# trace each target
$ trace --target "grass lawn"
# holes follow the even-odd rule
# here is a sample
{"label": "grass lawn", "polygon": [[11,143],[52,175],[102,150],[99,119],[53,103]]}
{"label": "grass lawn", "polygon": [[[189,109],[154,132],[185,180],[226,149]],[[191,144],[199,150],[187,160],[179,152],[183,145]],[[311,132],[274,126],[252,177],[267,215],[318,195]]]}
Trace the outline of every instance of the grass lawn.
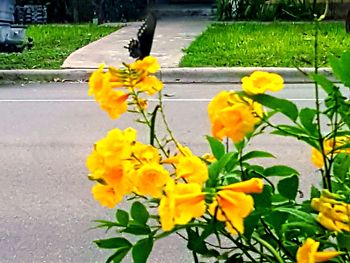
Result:
{"label": "grass lawn", "polygon": [[[314,58],[313,52],[314,42],[314,26],[309,23],[280,23],[276,22],[271,24],[247,23],[213,24],[188,47],[185,51],[185,55],[179,65],[183,67],[224,66],[253,66],[308,67],[312,66]],[[320,24],[319,40],[319,66],[327,66],[327,57],[331,54],[337,55],[345,51],[350,49],[350,34],[345,33],[345,26],[341,23],[333,23],[329,22]]]}
{"label": "grass lawn", "polygon": [[85,45],[111,33],[120,28],[115,27],[99,26],[90,24],[82,25],[56,25],[30,25],[26,31],[26,36],[34,38],[34,47],[30,50],[26,49],[21,53],[0,53],[0,69],[58,69],[68,55],[77,49]]}

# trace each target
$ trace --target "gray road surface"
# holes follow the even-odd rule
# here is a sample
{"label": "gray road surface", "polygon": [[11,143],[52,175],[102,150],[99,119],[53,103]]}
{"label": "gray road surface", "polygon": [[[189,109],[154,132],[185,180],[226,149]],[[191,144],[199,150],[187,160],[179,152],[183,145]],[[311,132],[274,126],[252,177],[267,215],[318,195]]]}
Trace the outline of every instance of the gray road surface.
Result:
{"label": "gray road surface", "polygon": [[[0,262],[103,262],[107,254],[100,251],[90,241],[94,239],[106,237],[100,230],[89,230],[93,225],[91,220],[113,217],[113,211],[102,208],[92,199],[90,192],[92,184],[86,178],[85,160],[92,148],[93,143],[106,135],[107,131],[115,127],[124,128],[135,124],[128,114],[116,121],[111,121],[87,95],[87,84],[68,84],[58,83],[54,84],[29,84],[22,86],[0,86],[0,110],[1,114],[0,131]],[[186,85],[168,85],[164,92],[173,96],[166,99],[165,105],[169,120],[179,141],[189,146],[198,154],[209,150],[204,137],[210,130],[206,112],[207,102],[222,88],[231,89],[233,85],[202,85],[188,84]],[[268,164],[288,164],[302,171],[302,183],[309,185],[317,182],[315,169],[310,162],[310,148],[292,139],[265,136],[253,141],[252,147],[269,150],[280,159],[267,161]],[[192,262],[191,257],[185,249],[185,243],[173,236],[156,244],[149,262],[172,263]],[[311,86],[298,84],[289,86],[279,95],[292,99],[300,106],[313,106]],[[141,131],[138,136],[142,140],[146,140],[147,134]]]}

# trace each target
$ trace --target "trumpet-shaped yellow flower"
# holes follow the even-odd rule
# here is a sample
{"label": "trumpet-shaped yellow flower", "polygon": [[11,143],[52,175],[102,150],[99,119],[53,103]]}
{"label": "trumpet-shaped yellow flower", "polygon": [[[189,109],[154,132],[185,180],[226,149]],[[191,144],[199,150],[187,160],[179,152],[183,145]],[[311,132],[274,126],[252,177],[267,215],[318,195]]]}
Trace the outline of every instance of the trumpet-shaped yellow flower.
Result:
{"label": "trumpet-shaped yellow flower", "polygon": [[132,175],[132,180],[135,187],[135,192],[140,195],[147,196],[149,195],[155,198],[160,198],[162,194],[164,188],[167,183],[170,179],[169,172],[165,169],[159,164],[144,164],[134,171]]}
{"label": "trumpet-shaped yellow flower", "polygon": [[154,76],[144,76],[139,82],[135,84],[135,88],[137,88],[141,91],[146,93],[149,95],[153,95],[161,90],[164,86],[164,84]]}
{"label": "trumpet-shaped yellow flower", "polygon": [[110,90],[106,96],[101,97],[100,101],[100,107],[108,113],[110,118],[112,119],[116,119],[120,117],[120,115],[121,115],[126,112],[128,108],[127,103],[127,101],[129,94],[127,94],[122,91],[117,90],[119,91]]}
{"label": "trumpet-shaped yellow flower", "polygon": [[97,184],[93,186],[92,191],[93,197],[103,206],[105,206],[109,208],[114,208],[118,202],[119,203],[122,200],[123,196],[113,187],[109,185],[105,185],[97,183]]}
{"label": "trumpet-shaped yellow flower", "polygon": [[89,79],[89,86],[88,95],[90,96],[94,96],[97,98],[98,98],[103,89],[104,85],[104,77],[105,73],[103,71],[105,65],[103,64],[101,64],[97,70],[93,72]]}
{"label": "trumpet-shaped yellow flower", "polygon": [[278,91],[282,89],[283,87],[283,78],[279,75],[274,73],[270,73],[261,71],[254,71],[250,76],[246,76],[242,78],[242,89],[248,94],[252,95],[264,93],[268,90],[269,91]]}
{"label": "trumpet-shaped yellow flower", "polygon": [[122,160],[129,159],[132,151],[132,147],[131,146],[135,143],[136,139],[136,132],[133,128],[128,128],[123,131],[118,129],[114,129],[108,132],[107,136],[96,143],[95,148],[99,155],[101,155],[104,159],[105,164],[110,167],[114,167],[119,166]]}
{"label": "trumpet-shaped yellow flower", "polygon": [[244,233],[244,218],[248,216],[252,212],[254,208],[254,202],[251,196],[241,192],[237,192],[229,190],[220,190],[217,194],[214,200],[209,207],[209,212],[214,216],[216,216],[216,219],[220,221],[225,222],[227,229],[233,234]]}
{"label": "trumpet-shaped yellow flower", "polygon": [[137,60],[129,66],[133,69],[137,71],[142,71],[144,72],[153,74],[160,70],[160,66],[156,58],[151,56],[147,56],[142,60]]}
{"label": "trumpet-shaped yellow flower", "polygon": [[261,105],[247,98],[243,99],[233,92],[222,91],[208,104],[208,113],[212,126],[212,132],[213,136],[221,140],[226,136],[233,140],[235,142],[239,142],[244,138],[246,134],[253,131],[256,124],[260,122],[260,117],[264,114]]}
{"label": "trumpet-shaped yellow flower", "polygon": [[201,187],[197,184],[190,183],[188,184],[176,184],[173,180],[169,180],[165,188],[164,195],[162,196],[158,210],[160,217],[161,226],[164,231],[170,231],[178,224],[182,225],[186,224],[194,218],[201,217],[205,212],[206,207],[204,199],[205,199],[205,194],[201,191]]}
{"label": "trumpet-shaped yellow flower", "polygon": [[253,211],[254,207],[254,203],[253,198],[246,193],[261,193],[263,189],[263,181],[257,178],[253,178],[246,181],[236,183],[222,187],[221,190],[218,191],[214,200],[209,207],[209,212],[214,216],[216,216],[217,220],[225,222],[227,229],[233,234],[244,233],[244,219]]}
{"label": "trumpet-shaped yellow flower", "polygon": [[224,186],[220,189],[230,190],[231,191],[242,192],[247,194],[252,193],[261,193],[263,190],[264,184],[262,179],[258,178],[253,178],[248,180]]}
{"label": "trumpet-shaped yellow flower", "polygon": [[350,224],[349,226],[350,218],[350,205],[346,203],[332,199],[327,193],[323,192],[322,193],[320,198],[313,198],[311,204],[312,208],[318,211],[319,213],[316,219],[321,225],[330,231],[340,232],[343,231],[350,232]]}
{"label": "trumpet-shaped yellow flower", "polygon": [[308,263],[325,262],[339,255],[341,253],[337,251],[327,251],[319,252],[317,251],[320,243],[310,238],[308,238],[304,243],[297,251],[296,260],[297,258],[297,263]]}
{"label": "trumpet-shaped yellow flower", "polygon": [[[350,141],[350,136],[338,136],[338,137],[325,140],[323,144],[324,152],[326,156],[329,156],[332,152],[333,151],[333,154],[342,153],[349,153],[350,155],[350,148],[339,149],[337,148],[341,147]],[[315,148],[312,148],[311,157],[312,162],[316,167],[321,168],[324,166],[324,161],[323,156],[321,152]]]}
{"label": "trumpet-shaped yellow flower", "polygon": [[164,162],[168,162],[176,164],[176,179],[181,179],[179,178],[185,179],[189,183],[196,183],[202,185],[208,178],[208,169],[205,163],[197,156],[193,155],[192,151],[187,147],[182,146],[178,143],[179,154],[175,156],[164,161]]}
{"label": "trumpet-shaped yellow flower", "polygon": [[139,142],[136,142],[133,147],[132,155],[133,157],[133,163],[136,165],[144,163],[152,163],[159,164],[160,162],[160,155],[158,149],[154,147],[151,145],[144,144]]}

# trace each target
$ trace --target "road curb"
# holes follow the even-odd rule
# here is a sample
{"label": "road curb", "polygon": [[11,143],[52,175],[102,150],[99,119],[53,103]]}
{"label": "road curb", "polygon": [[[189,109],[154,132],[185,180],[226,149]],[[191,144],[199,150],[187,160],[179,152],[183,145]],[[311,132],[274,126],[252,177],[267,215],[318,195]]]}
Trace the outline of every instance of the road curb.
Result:
{"label": "road curb", "polygon": [[[218,67],[216,68],[164,68],[156,75],[165,83],[240,83],[242,77],[248,75],[257,70],[272,72],[279,74],[284,78],[285,83],[308,83],[312,82],[305,74],[294,68],[264,67],[238,67],[228,68]],[[18,82],[38,82],[81,81],[87,81],[94,69],[64,69],[60,70],[0,70],[0,84]],[[320,68],[319,72],[332,79],[331,68]],[[313,68],[301,68],[302,71],[307,74],[315,71]]]}

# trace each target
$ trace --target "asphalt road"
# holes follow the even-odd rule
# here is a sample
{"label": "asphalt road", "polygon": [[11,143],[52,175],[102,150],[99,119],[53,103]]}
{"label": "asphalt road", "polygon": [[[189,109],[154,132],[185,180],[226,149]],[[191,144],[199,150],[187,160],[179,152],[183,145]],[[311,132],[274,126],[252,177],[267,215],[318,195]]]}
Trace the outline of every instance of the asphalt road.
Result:
{"label": "asphalt road", "polygon": [[[35,84],[0,86],[0,110],[1,114],[0,131],[0,262],[103,262],[109,252],[103,253],[92,244],[91,240],[106,237],[101,230],[89,230],[93,225],[92,220],[113,217],[113,210],[102,209],[92,198],[90,192],[92,184],[86,177],[85,159],[92,149],[93,143],[106,135],[107,131],[115,127],[123,129],[135,124],[128,113],[116,121],[111,121],[87,95],[87,83],[56,83],[52,84]],[[168,85],[164,92],[172,97],[166,97],[165,106],[170,123],[178,140],[184,144],[188,145],[198,154],[206,152],[208,148],[204,138],[210,131],[206,110],[208,102],[218,91],[224,88],[229,89],[238,87],[226,84],[205,85],[185,84]],[[266,164],[286,164],[299,169],[302,175],[303,192],[307,195],[310,184],[317,183],[316,171],[310,162],[310,148],[295,140],[279,137],[263,136],[251,142],[253,148],[272,151],[279,159],[265,161]],[[191,255],[185,250],[186,244],[177,237],[165,239],[155,245],[149,262],[180,263],[192,262]],[[278,95],[291,99],[303,107],[313,105],[313,93],[311,85],[289,85]],[[141,129],[138,137],[146,142],[147,134]],[[279,122],[284,121],[283,117],[275,119]]]}

